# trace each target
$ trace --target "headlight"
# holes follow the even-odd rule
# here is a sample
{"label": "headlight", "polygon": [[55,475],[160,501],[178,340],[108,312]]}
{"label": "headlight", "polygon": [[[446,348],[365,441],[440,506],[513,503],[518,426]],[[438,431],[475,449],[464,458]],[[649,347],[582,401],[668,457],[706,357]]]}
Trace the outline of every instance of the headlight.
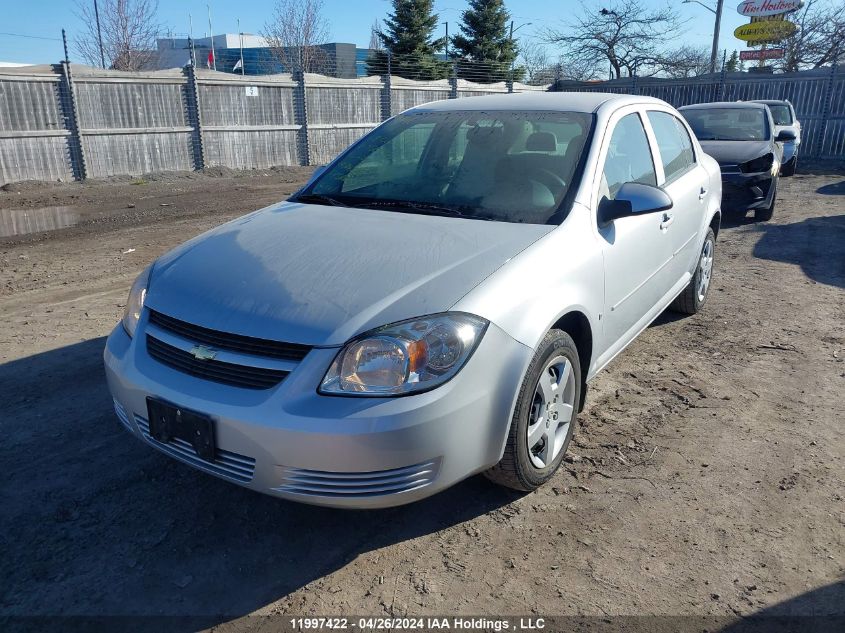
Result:
{"label": "headlight", "polygon": [[150,274],[152,266],[149,266],[137,277],[132,286],[129,293],[122,322],[124,328],[131,338],[134,336],[144,303]]}
{"label": "headlight", "polygon": [[450,380],[466,362],[482,338],[489,322],[479,317],[463,313],[443,313],[391,324],[366,333],[348,342],[334,360],[320,386],[320,393],[334,395],[388,396],[415,393],[432,389]]}
{"label": "headlight", "polygon": [[757,173],[769,171],[772,169],[774,161],[774,156],[772,153],[768,153],[763,156],[741,164],[740,166],[740,170],[745,173]]}

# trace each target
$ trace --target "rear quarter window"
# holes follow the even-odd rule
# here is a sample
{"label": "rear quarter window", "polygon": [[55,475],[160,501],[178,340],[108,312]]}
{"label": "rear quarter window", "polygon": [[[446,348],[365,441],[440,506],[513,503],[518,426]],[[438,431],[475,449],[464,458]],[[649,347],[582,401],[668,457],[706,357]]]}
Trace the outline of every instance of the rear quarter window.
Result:
{"label": "rear quarter window", "polygon": [[648,116],[656,139],[661,160],[664,170],[666,183],[672,181],[679,177],[691,168],[695,163],[695,158],[692,143],[685,126],[674,116],[668,113],[656,111],[649,111]]}

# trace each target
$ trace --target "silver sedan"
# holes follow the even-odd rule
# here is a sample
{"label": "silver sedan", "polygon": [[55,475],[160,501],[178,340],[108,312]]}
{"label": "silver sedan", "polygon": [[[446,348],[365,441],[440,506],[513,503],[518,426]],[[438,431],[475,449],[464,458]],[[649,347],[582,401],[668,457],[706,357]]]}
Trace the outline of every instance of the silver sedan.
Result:
{"label": "silver sedan", "polygon": [[592,93],[550,93],[478,97],[429,103],[392,118],[350,147],[289,200],[239,218],[189,241],[153,262],[133,284],[124,317],[109,337],[105,351],[106,375],[120,423],[149,445],[200,470],[258,491],[307,503],[356,508],[397,505],[424,498],[479,472],[512,489],[531,490],[552,479],[569,444],[589,381],[667,307],[695,314],[708,298],[720,217],[721,183],[718,165],[705,154],[676,110],[657,99]]}

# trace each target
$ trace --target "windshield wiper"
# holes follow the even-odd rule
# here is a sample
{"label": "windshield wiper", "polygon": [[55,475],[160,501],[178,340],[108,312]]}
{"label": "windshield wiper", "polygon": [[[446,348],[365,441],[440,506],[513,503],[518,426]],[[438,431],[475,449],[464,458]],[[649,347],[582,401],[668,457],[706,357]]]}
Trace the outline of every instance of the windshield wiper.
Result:
{"label": "windshield wiper", "polygon": [[350,205],[337,199],[326,195],[309,193],[311,194],[302,194],[295,197],[294,201],[299,202],[322,204],[333,206],[348,207]]}
{"label": "windshield wiper", "polygon": [[454,217],[467,217],[467,215],[458,208],[451,206],[445,206],[432,203],[400,200],[382,200],[374,199],[356,204],[359,207],[386,207],[399,210],[406,209],[416,213],[431,215],[438,215]]}

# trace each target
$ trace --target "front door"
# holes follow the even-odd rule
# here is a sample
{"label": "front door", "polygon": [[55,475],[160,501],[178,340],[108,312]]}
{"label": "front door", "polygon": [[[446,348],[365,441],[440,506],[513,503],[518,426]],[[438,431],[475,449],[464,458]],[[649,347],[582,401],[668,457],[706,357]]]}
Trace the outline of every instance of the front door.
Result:
{"label": "front door", "polygon": [[[671,230],[666,213],[659,212],[621,218],[598,228],[602,244],[605,271],[604,350],[608,359],[620,349],[640,330],[671,285],[666,268],[671,256],[670,234]],[[618,119],[608,144],[596,200],[598,206],[603,198],[613,199],[621,186],[627,182],[636,182],[657,186],[657,176],[651,150],[640,115],[635,111]]]}

